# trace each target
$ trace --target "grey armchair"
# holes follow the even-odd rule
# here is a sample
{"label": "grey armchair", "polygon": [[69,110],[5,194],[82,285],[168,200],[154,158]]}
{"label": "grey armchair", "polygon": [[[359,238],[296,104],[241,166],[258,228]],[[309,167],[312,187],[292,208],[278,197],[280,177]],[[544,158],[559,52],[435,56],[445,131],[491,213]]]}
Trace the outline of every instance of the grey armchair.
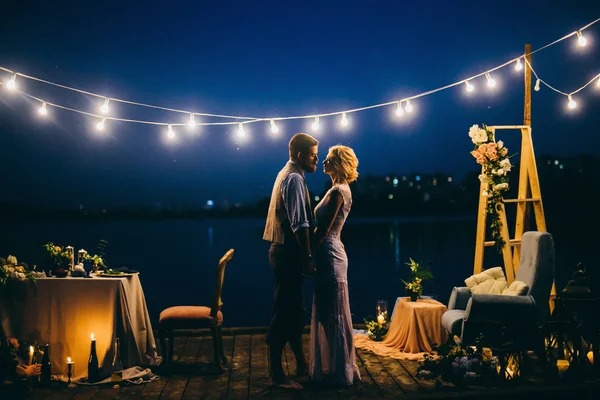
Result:
{"label": "grey armchair", "polygon": [[449,300],[448,309],[442,316],[442,324],[450,336],[457,335],[465,345],[472,345],[481,333],[487,346],[494,346],[510,341],[516,346],[524,350],[538,350],[543,344],[543,337],[540,330],[549,314],[549,301],[551,289],[554,279],[555,255],[552,235],[546,232],[528,231],[522,235],[520,264],[515,280],[524,282],[529,287],[525,295],[517,296],[478,294],[472,294],[467,287],[454,287]]}

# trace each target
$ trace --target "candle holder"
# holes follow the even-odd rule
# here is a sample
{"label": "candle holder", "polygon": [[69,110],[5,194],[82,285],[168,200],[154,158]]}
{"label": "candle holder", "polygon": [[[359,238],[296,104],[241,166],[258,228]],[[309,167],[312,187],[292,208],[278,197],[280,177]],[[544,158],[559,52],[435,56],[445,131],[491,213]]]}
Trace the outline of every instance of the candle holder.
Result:
{"label": "candle holder", "polygon": [[71,380],[73,373],[73,367],[74,361],[73,363],[69,357],[67,361],[68,370],[67,377],[68,375],[67,387],[72,388],[77,387],[77,385]]}
{"label": "candle holder", "polygon": [[377,302],[376,311],[376,315],[377,321],[379,325],[384,326],[384,324],[387,328],[388,321],[389,323],[388,314],[388,302],[385,300],[378,300]]}

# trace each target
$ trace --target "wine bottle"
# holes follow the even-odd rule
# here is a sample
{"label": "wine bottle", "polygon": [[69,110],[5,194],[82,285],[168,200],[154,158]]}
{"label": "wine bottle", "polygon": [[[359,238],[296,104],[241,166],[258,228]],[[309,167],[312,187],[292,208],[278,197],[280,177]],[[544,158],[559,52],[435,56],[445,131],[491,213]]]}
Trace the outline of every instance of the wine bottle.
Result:
{"label": "wine bottle", "polygon": [[91,345],[90,356],[88,362],[88,382],[93,383],[97,382],[98,380],[99,367],[98,366],[98,360],[96,348],[96,341],[93,337],[91,341]]}
{"label": "wine bottle", "polygon": [[51,379],[51,371],[50,356],[49,352],[50,352],[49,344],[45,344],[43,354],[41,365],[40,385],[46,387],[50,385]]}
{"label": "wine bottle", "polygon": [[123,366],[120,354],[120,343],[119,338],[116,338],[114,345],[114,357],[112,367],[111,382],[114,384],[119,384],[122,382]]}

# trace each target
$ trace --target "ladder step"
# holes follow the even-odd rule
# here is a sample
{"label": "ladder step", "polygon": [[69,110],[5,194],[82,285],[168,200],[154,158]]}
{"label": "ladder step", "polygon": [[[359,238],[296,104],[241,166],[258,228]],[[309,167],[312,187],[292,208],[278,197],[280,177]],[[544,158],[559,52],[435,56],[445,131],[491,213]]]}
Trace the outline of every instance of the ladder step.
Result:
{"label": "ladder step", "polygon": [[[521,240],[516,239],[513,239],[509,240],[509,245],[512,246],[516,246],[521,244]],[[485,241],[484,244],[485,247],[490,247],[495,245],[495,241]]]}
{"label": "ladder step", "polygon": [[534,202],[541,201],[541,198],[527,198],[523,199],[503,199],[504,203],[512,203],[529,202]]}

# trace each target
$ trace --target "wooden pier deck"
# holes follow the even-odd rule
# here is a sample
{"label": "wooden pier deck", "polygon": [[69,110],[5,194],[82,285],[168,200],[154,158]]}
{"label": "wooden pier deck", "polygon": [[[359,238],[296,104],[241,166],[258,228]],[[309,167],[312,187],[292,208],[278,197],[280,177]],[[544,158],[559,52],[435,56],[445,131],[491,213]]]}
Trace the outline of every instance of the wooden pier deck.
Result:
{"label": "wooden pier deck", "polygon": [[[288,391],[265,387],[269,375],[267,349],[264,343],[265,332],[245,333],[232,333],[224,337],[224,346],[230,365],[224,373],[217,375],[209,373],[212,357],[212,341],[210,336],[183,336],[175,338],[174,355],[174,369],[171,377],[163,376],[159,380],[141,385],[125,385],[116,388],[111,385],[70,388],[56,382],[49,388],[38,388],[27,394],[6,389],[0,392],[0,399],[13,399],[24,398],[50,400],[151,399],[295,399],[365,399],[382,398],[419,399],[468,398],[504,399],[508,397],[512,400],[539,397],[558,399],[576,396],[580,399],[597,398],[600,381],[596,380],[569,384],[557,382],[549,384],[534,374],[526,381],[518,384],[483,387],[475,386],[460,389],[433,381],[423,381],[415,377],[419,363],[412,361],[401,361],[378,356],[366,351],[357,350],[357,362],[363,379],[353,386],[345,388],[325,388],[312,383],[306,378],[297,379],[306,387],[301,391]],[[295,375],[295,359],[288,347],[284,356],[285,366],[291,377]],[[303,336],[306,352],[309,344],[307,333]]]}

